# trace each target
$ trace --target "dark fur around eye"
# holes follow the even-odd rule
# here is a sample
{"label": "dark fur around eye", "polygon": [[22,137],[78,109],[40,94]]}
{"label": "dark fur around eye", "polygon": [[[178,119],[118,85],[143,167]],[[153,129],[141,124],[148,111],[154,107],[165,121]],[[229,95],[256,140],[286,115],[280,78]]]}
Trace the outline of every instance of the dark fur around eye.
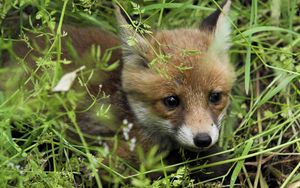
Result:
{"label": "dark fur around eye", "polygon": [[180,101],[179,97],[175,95],[173,95],[163,98],[163,102],[165,106],[171,109],[173,109],[179,106],[180,105]]}
{"label": "dark fur around eye", "polygon": [[222,97],[222,92],[212,92],[210,93],[208,98],[210,103],[212,104],[216,104],[215,105],[219,103],[221,101]]}

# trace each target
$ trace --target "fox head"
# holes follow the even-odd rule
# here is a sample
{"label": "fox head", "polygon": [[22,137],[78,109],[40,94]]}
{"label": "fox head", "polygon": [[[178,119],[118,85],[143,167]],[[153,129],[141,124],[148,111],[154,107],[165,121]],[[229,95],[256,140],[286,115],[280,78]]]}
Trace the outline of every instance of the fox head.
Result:
{"label": "fox head", "polygon": [[217,10],[203,21],[199,29],[184,29],[164,30],[156,32],[147,36],[142,36],[137,29],[127,23],[119,10],[117,10],[117,16],[120,26],[120,32],[123,43],[123,56],[122,85],[123,89],[127,96],[129,104],[144,132],[145,138],[155,139],[160,137],[159,142],[168,142],[165,140],[171,140],[168,147],[182,147],[194,150],[200,150],[208,148],[216,143],[218,139],[220,123],[224,115],[229,102],[229,95],[235,78],[234,69],[229,63],[228,50],[230,46],[229,40],[230,36],[230,23],[226,16],[229,11],[230,5],[230,1],[228,0],[221,6],[222,10]]}

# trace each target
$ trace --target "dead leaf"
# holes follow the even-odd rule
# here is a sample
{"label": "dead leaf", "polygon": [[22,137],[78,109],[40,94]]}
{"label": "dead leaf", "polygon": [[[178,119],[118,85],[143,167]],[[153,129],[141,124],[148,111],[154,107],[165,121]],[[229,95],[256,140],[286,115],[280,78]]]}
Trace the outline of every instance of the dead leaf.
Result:
{"label": "dead leaf", "polygon": [[57,84],[52,90],[54,92],[65,92],[69,90],[70,90],[71,87],[73,83],[77,76],[77,73],[82,70],[85,69],[85,66],[83,66],[79,68],[74,71],[73,71],[62,76],[62,77]]}

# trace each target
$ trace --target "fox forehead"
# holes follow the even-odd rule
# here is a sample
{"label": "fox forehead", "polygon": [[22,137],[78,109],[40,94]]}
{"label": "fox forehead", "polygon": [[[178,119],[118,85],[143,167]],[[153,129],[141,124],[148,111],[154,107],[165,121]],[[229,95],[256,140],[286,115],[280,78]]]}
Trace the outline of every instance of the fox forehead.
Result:
{"label": "fox forehead", "polygon": [[211,33],[197,29],[189,29],[182,28],[178,29],[170,30],[165,30],[158,32],[156,32],[154,36],[155,40],[151,41],[152,45],[157,46],[155,43],[159,43],[159,48],[165,52],[171,54],[181,54],[186,50],[196,50],[200,52],[203,51],[207,51],[210,42],[212,37]]}

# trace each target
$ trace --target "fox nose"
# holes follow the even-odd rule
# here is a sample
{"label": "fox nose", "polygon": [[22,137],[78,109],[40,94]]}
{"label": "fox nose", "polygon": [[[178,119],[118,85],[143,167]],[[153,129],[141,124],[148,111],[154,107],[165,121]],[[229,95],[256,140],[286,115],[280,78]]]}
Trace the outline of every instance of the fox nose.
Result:
{"label": "fox nose", "polygon": [[193,140],[195,145],[199,147],[208,147],[212,142],[212,138],[206,133],[198,133],[194,138]]}

